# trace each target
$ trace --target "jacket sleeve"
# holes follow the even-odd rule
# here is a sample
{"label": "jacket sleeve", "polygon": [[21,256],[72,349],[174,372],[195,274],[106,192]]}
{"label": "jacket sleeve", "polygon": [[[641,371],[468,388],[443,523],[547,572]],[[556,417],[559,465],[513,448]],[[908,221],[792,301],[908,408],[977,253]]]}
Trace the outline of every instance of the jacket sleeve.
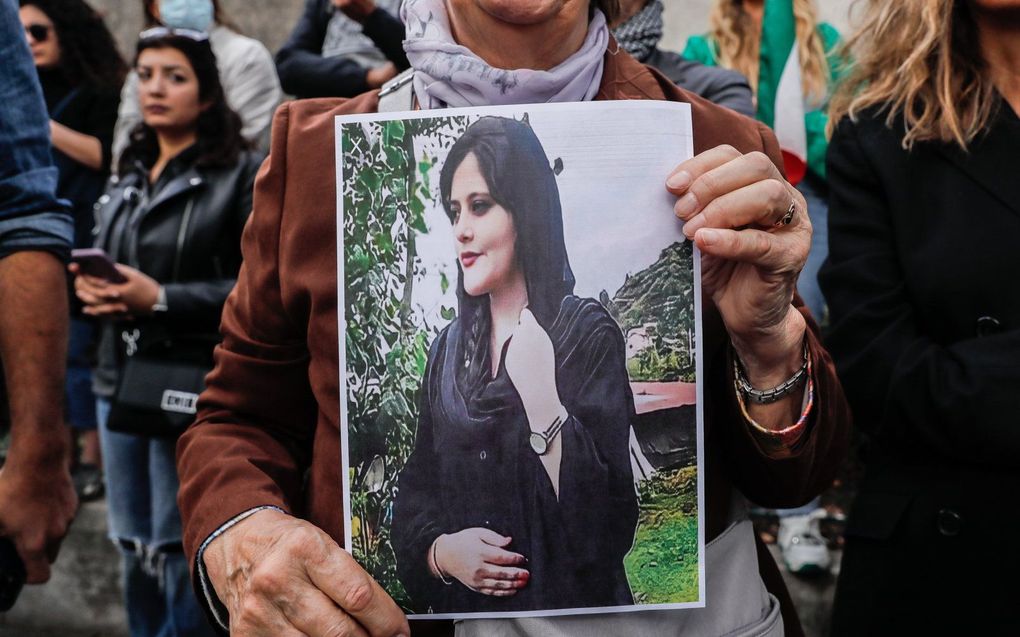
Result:
{"label": "jacket sleeve", "polygon": [[362,26],[364,34],[369,37],[380,51],[400,70],[407,69],[410,65],[403,47],[403,43],[406,33],[404,24],[397,18],[382,8],[378,8],[368,16]]}
{"label": "jacket sleeve", "polygon": [[271,124],[274,112],[283,97],[279,80],[272,56],[265,46],[256,40],[232,33],[239,50],[227,58],[227,66],[221,69],[221,74],[226,100],[242,121],[242,136],[247,140],[264,148],[262,144]]}
{"label": "jacket sleeve", "polygon": [[685,59],[680,62],[687,68],[684,69],[685,81],[681,86],[698,94],[714,103],[728,108],[748,117],[754,118],[755,114],[753,100],[753,94],[746,78],[738,72]]}
{"label": "jacket sleeve", "polygon": [[1020,446],[1016,425],[1015,395],[1020,383],[1020,331],[1014,328],[991,336],[970,338],[951,343],[939,343],[918,329],[918,315],[926,310],[915,305],[909,294],[901,264],[903,256],[895,241],[889,189],[897,185],[880,180],[872,162],[881,159],[873,149],[865,150],[857,126],[846,120],[839,125],[829,148],[830,193],[830,257],[821,274],[821,283],[829,303],[833,324],[828,341],[847,389],[859,428],[873,434],[889,436],[933,448],[950,458],[1016,467]]}
{"label": "jacket sleeve", "polygon": [[[735,484],[749,499],[765,507],[788,508],[802,505],[830,486],[846,453],[851,425],[850,411],[833,363],[821,342],[817,324],[799,297],[795,296],[793,306],[807,318],[808,329],[805,336],[813,373],[814,401],[803,433],[791,447],[778,454],[762,447],[757,440],[751,426],[743,416],[736,396],[731,348],[725,343],[706,343],[705,362],[706,376],[706,398],[712,403],[706,407],[706,427],[715,428]],[[782,168],[781,154],[775,136],[763,124],[759,124],[764,152]]]}
{"label": "jacket sleeve", "polygon": [[426,610],[429,605],[438,603],[444,584],[432,576],[428,563],[428,552],[436,538],[443,534],[461,530],[445,528],[439,524],[444,517],[439,509],[438,498],[441,488],[438,476],[439,461],[435,454],[430,392],[437,353],[442,351],[442,335],[432,345],[419,400],[419,416],[415,436],[414,447],[400,474],[391,530],[399,577],[417,607]]}
{"label": "jacket sleeve", "polygon": [[52,252],[63,259],[67,258],[72,242],[73,226],[66,202],[56,198],[57,170],[53,165],[50,152],[48,121],[41,91],[17,17],[12,6],[4,5],[0,10],[0,58],[4,66],[0,79],[0,259],[18,250],[39,250]]}
{"label": "jacket sleeve", "polygon": [[321,52],[329,21],[328,0],[307,0],[304,11],[286,43],[278,52],[275,58],[277,70],[284,91],[302,98],[343,96],[351,97],[367,91],[366,74],[368,69],[353,61],[342,56],[322,57]]}
{"label": "jacket sleeve", "polygon": [[236,287],[226,302],[221,323],[222,343],[215,350],[215,368],[206,380],[207,387],[199,402],[197,420],[178,441],[179,503],[184,529],[184,546],[192,566],[198,546],[218,528],[244,511],[269,504],[289,513],[299,506],[303,471],[310,464],[311,446],[318,410],[307,379],[309,356],[303,327],[289,318],[281,296],[278,256],[287,159],[288,105],[282,106],[274,119],[272,152],[262,167],[255,182],[253,212],[242,237],[243,262]]}

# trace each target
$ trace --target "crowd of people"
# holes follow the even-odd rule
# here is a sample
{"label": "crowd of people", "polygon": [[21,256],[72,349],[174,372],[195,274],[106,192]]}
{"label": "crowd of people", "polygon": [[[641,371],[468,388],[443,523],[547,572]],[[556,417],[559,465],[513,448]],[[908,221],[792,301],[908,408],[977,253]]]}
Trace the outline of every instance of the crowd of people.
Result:
{"label": "crowd of people", "polygon": [[[865,469],[849,518],[831,625],[834,635],[1007,632],[1020,628],[1007,587],[984,586],[993,573],[1020,567],[996,539],[1015,517],[1001,502],[1017,478],[1010,392],[1020,381],[1020,294],[1009,292],[1012,232],[1020,219],[1020,0],[863,0],[856,30],[845,38],[819,18],[814,0],[713,0],[706,34],[664,42],[662,0],[310,0],[276,57],[238,28],[217,0],[141,0],[145,26],[125,61],[100,13],[83,0],[0,0],[0,346],[10,440],[0,478],[0,538],[12,542],[30,583],[44,583],[79,502],[106,497],[110,537],[120,552],[123,590],[131,637],[234,635],[799,635],[802,627],[779,572],[748,522],[748,505],[778,509],[780,550],[789,571],[827,570],[830,556],[818,529],[818,497],[835,476],[854,434]],[[707,609],[413,624],[342,547],[336,242],[333,118],[338,115],[409,109],[653,98],[692,104],[695,157],[677,165],[664,183],[686,234],[704,254],[705,343]],[[488,569],[444,561],[451,535],[429,529],[405,503],[394,515],[396,549],[420,563],[410,592],[447,603],[468,589],[477,608],[507,608],[499,598],[530,585],[520,600],[561,595],[574,572],[522,579],[518,568]],[[532,143],[530,127],[482,120],[458,142],[443,173],[442,200],[456,225],[460,203],[453,173],[468,165],[515,222],[541,212],[529,193],[509,197],[490,166]],[[518,382],[490,376],[513,333],[553,321],[535,285],[522,275],[520,305],[472,315],[479,292],[459,290],[476,332],[466,364],[472,383],[513,393]],[[424,389],[429,428],[477,420],[470,407]],[[589,549],[606,605],[629,596],[623,572],[599,561],[622,547]],[[518,263],[556,236],[555,228],[515,232]],[[420,448],[409,465],[420,472],[462,461]],[[173,375],[193,385],[167,409],[160,379]],[[379,96],[407,84],[407,103],[391,109]],[[613,463],[595,450],[591,471]],[[444,505],[462,484],[442,487]],[[528,426],[527,400],[514,418]]]}

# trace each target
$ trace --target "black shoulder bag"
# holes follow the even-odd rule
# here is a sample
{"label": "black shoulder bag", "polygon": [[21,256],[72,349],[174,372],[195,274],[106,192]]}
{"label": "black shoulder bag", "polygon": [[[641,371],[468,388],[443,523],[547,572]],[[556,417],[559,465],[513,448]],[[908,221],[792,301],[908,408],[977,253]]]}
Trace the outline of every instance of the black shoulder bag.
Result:
{"label": "black shoulder bag", "polygon": [[198,396],[205,388],[205,377],[213,367],[213,349],[220,339],[210,336],[163,337],[138,346],[139,332],[134,330],[134,338],[127,338],[132,333],[124,332],[127,345],[127,357],[122,368],[107,423],[108,429],[115,432],[176,439],[195,418]]}

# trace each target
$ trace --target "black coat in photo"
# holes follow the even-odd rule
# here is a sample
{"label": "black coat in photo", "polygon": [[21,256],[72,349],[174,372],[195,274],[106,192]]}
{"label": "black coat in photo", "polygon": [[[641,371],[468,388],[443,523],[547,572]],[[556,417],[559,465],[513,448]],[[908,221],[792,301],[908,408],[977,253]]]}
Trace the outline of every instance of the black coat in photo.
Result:
{"label": "black coat in photo", "polygon": [[832,327],[828,343],[865,442],[862,452],[866,472],[850,514],[833,622],[833,635],[900,634],[975,634],[1007,634],[1017,630],[1016,586],[992,585],[999,575],[1020,571],[1020,550],[1011,535],[1020,525],[1016,496],[1020,482],[1020,260],[1020,120],[1004,100],[988,131],[965,152],[954,145],[926,142],[904,151],[902,120],[887,128],[884,114],[865,113],[856,124],[844,119],[833,136],[828,157],[831,203],[829,222],[830,256],[819,277],[831,311]]}

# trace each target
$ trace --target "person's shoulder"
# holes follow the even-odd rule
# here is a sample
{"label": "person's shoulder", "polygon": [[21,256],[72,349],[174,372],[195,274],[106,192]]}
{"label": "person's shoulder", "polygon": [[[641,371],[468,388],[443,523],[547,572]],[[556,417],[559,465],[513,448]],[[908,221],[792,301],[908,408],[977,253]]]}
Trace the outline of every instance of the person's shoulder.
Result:
{"label": "person's shoulder", "polygon": [[695,154],[723,145],[732,146],[742,153],[765,151],[773,140],[774,134],[768,127],[756,120],[714,103],[690,91],[677,87],[670,99],[688,102],[691,106],[694,134]]}
{"label": "person's shoulder", "polygon": [[836,46],[841,41],[841,35],[837,29],[834,26],[827,22],[820,22],[817,26],[817,30],[822,39],[825,50],[828,51]]}
{"label": "person's shoulder", "polygon": [[861,110],[853,116],[845,115],[833,128],[832,142],[837,148],[846,140],[853,139],[864,149],[874,153],[895,152],[902,149],[902,140],[905,133],[903,119],[899,114],[890,117],[888,105],[874,105]]}
{"label": "person's shoulder", "polygon": [[597,299],[576,296],[571,294],[564,297],[561,302],[560,309],[556,322],[568,326],[570,330],[578,330],[592,338],[597,338],[606,334],[605,330],[609,330],[610,335],[620,334],[620,328],[607,309]]}
{"label": "person's shoulder", "polygon": [[249,64],[267,59],[272,63],[272,56],[267,47],[259,40],[239,33],[225,26],[217,25],[210,33],[210,43],[217,57],[225,67],[238,64]]}
{"label": "person's shoulder", "polygon": [[683,57],[697,61],[706,64],[715,64],[715,58],[714,49],[710,37],[706,34],[688,36],[684,49],[682,53]]}
{"label": "person's shoulder", "polygon": [[378,90],[374,90],[352,98],[341,98],[337,97],[304,99],[288,101],[279,107],[277,117],[286,116],[290,136],[298,136],[308,139],[320,138],[324,135],[328,136],[329,143],[333,144],[335,121],[336,116],[374,113],[378,111]]}

